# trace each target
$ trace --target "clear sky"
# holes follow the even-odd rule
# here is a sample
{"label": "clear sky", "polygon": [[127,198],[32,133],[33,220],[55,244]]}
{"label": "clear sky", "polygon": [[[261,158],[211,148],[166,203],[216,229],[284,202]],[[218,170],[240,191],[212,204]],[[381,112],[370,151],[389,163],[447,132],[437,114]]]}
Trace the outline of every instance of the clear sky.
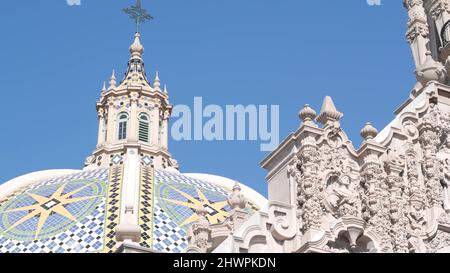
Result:
{"label": "clear sky", "polygon": [[[233,104],[280,105],[280,138],[284,138],[299,126],[298,112],[306,102],[319,111],[324,95],[332,96],[338,109],[345,114],[341,124],[357,148],[361,142],[359,132],[365,122],[370,121],[380,130],[394,117],[393,112],[407,97],[414,84],[413,65],[409,47],[405,39],[407,16],[401,1],[382,0],[382,6],[369,6],[365,0],[170,0],[142,0],[143,4],[156,19],[142,27],[142,41],[146,49],[144,57],[148,76],[153,79],[155,70],[159,70],[162,82],[168,85],[172,104],[193,105],[193,96],[203,96],[203,104]],[[134,0],[81,0],[81,6],[68,6],[65,0],[16,0],[2,2],[0,10],[0,89],[2,106],[0,112],[2,123],[0,131],[0,183],[29,172],[47,169],[70,168],[81,169],[85,158],[94,150],[97,139],[97,117],[95,106],[103,81],[108,80],[113,68],[122,76],[129,58],[128,48],[135,30],[133,23],[120,10],[134,3]],[[180,163],[182,172],[199,172],[217,174],[241,181],[265,195],[267,191],[265,179],[266,172],[259,167],[259,162],[268,154],[260,151],[260,142],[178,142],[170,141],[170,151]]]}

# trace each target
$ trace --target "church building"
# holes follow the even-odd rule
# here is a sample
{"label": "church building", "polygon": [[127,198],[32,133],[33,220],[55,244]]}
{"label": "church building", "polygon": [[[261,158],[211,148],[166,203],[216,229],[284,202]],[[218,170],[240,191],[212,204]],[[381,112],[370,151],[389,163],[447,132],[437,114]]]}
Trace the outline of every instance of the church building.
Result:
{"label": "church building", "polygon": [[403,0],[409,16],[406,38],[411,46],[417,80],[408,97],[395,112],[395,118],[380,132],[369,123],[361,126],[362,145],[355,148],[340,125],[343,116],[329,96],[325,98],[320,112],[307,105],[299,111],[299,127],[262,161],[261,165],[267,172],[268,199],[240,182],[214,175],[179,173],[179,163],[172,156],[168,148],[169,124],[172,108],[167,90],[161,83],[158,72],[152,82],[148,79],[143,58],[144,48],[138,31],[131,46],[127,71],[121,80],[113,72],[108,86],[104,85],[96,105],[99,123],[97,147],[87,159],[83,170],[47,170],[24,175],[0,185],[0,253],[37,253],[44,252],[81,253],[108,253],[113,252],[136,253],[371,253],[450,253],[450,0]]}

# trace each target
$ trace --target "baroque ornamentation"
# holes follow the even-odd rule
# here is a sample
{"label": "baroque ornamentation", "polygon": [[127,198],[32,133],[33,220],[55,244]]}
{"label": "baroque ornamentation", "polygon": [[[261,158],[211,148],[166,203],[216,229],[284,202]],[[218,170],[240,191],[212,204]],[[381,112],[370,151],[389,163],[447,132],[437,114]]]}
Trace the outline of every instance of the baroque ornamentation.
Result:
{"label": "baroque ornamentation", "polygon": [[440,181],[443,188],[443,204],[444,210],[449,211],[450,211],[450,155],[450,139],[448,138],[447,138],[444,143],[444,148],[439,151],[437,157],[440,163],[439,176]]}
{"label": "baroque ornamentation", "polygon": [[437,158],[437,149],[440,143],[440,120],[438,107],[434,104],[430,104],[429,112],[424,116],[419,139],[423,153],[422,168],[424,174],[427,200],[429,207],[442,207],[442,193],[439,176],[439,161]]}
{"label": "baroque ornamentation", "polygon": [[314,136],[308,134],[302,141],[303,146],[296,157],[295,156],[291,163],[288,172],[297,184],[297,206],[299,221],[301,225],[302,232],[308,229],[319,229],[320,227],[322,212],[321,197],[322,187],[320,186],[319,171],[320,154]]}
{"label": "baroque ornamentation", "polygon": [[440,251],[441,250],[450,246],[450,234],[439,230],[438,231],[436,235],[431,241],[426,244],[427,252],[431,253],[435,253]]}
{"label": "baroque ornamentation", "polygon": [[445,12],[450,13],[450,0],[433,0],[433,4],[431,8],[431,14],[433,19],[436,20],[441,16],[443,12]]}

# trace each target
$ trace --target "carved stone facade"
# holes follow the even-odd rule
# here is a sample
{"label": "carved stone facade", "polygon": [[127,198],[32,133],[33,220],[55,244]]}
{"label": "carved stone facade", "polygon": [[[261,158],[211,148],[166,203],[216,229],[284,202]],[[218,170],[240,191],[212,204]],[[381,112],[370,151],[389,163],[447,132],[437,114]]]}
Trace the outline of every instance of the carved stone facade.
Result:
{"label": "carved stone facade", "polygon": [[202,215],[202,209],[198,209],[199,219],[190,230],[190,252],[246,253],[250,252],[299,253],[355,253],[368,252],[385,253],[389,252],[402,253],[450,252],[450,83],[450,0],[404,0],[404,5],[408,12],[408,28],[406,36],[412,50],[417,81],[408,99],[395,113],[395,119],[380,132],[368,122],[361,130],[362,144],[357,150],[352,144],[340,124],[344,114],[337,110],[331,98],[326,96],[319,114],[308,104],[299,113],[301,124],[298,129],[287,137],[261,164],[268,172],[267,178],[269,195],[267,207],[250,216],[244,210],[246,203],[237,185],[227,202],[234,210],[223,223],[211,224]]}
{"label": "carved stone facade", "polygon": [[355,149],[339,123],[343,115],[338,111],[330,97],[326,97],[319,115],[307,104],[299,115],[302,123],[298,130],[292,134],[271,154],[262,162],[262,166],[268,170],[269,204],[267,212],[262,211],[248,219],[239,230],[235,230],[214,252],[274,252],[305,253],[309,252],[330,253],[390,252],[403,253],[450,252],[450,194],[449,190],[450,174],[450,126],[448,122],[450,114],[450,87],[436,82],[429,82],[417,95],[402,106],[393,122],[379,133],[369,122],[361,131],[363,142],[359,149]]}
{"label": "carved stone facade", "polygon": [[[450,70],[450,0],[404,0],[409,17],[406,37],[411,46],[416,68],[417,83],[411,92],[410,98],[395,112],[396,118],[379,133],[369,122],[360,130],[364,141],[359,149],[355,149],[340,124],[343,114],[337,110],[330,97],[326,97],[319,115],[307,104],[299,115],[302,123],[298,130],[290,135],[262,163],[262,167],[268,171],[269,203],[267,212],[260,212],[249,220],[218,248],[216,252],[240,252],[253,251],[302,253],[309,252],[329,253],[370,252],[418,253],[431,252],[450,252],[450,87],[448,81]],[[252,244],[257,237],[257,242],[265,242]]]}

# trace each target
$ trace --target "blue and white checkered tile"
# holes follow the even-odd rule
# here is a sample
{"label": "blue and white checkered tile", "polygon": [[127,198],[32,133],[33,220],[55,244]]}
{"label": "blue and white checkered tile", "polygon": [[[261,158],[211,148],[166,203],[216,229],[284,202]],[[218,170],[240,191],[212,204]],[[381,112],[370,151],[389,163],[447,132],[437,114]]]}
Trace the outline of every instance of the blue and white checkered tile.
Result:
{"label": "blue and white checkered tile", "polygon": [[96,170],[82,172],[50,179],[45,181],[44,182],[35,184],[29,187],[28,190],[32,190],[40,187],[59,183],[76,180],[89,179],[98,179],[103,181],[108,182],[108,176],[109,174],[108,169],[98,169]]}
{"label": "blue and white checkered tile", "polygon": [[[93,212],[88,215],[72,226],[67,230],[62,231],[49,238],[39,238],[35,240],[20,241],[16,239],[11,239],[6,236],[0,236],[0,253],[75,253],[98,252],[103,249],[104,225],[106,196],[101,202],[97,204]],[[27,189],[27,191],[37,189],[44,186],[68,182],[67,187],[67,191],[73,190],[70,183],[71,181],[90,180],[98,180],[108,184],[108,169],[98,169],[98,170],[83,172],[51,179],[35,184]]]}
{"label": "blue and white checkered tile", "polygon": [[211,183],[196,179],[180,174],[172,173],[174,172],[160,171],[155,171],[155,183],[163,183],[172,182],[191,185],[199,188],[204,189],[211,191],[215,191],[219,193],[225,195],[230,194],[223,189],[214,185]]}
{"label": "blue and white checkered tile", "polygon": [[155,203],[154,212],[154,220],[153,243],[153,248],[158,251],[164,252],[175,253],[180,253],[184,251],[188,246],[186,238],[186,232],[174,223],[166,213]]}

